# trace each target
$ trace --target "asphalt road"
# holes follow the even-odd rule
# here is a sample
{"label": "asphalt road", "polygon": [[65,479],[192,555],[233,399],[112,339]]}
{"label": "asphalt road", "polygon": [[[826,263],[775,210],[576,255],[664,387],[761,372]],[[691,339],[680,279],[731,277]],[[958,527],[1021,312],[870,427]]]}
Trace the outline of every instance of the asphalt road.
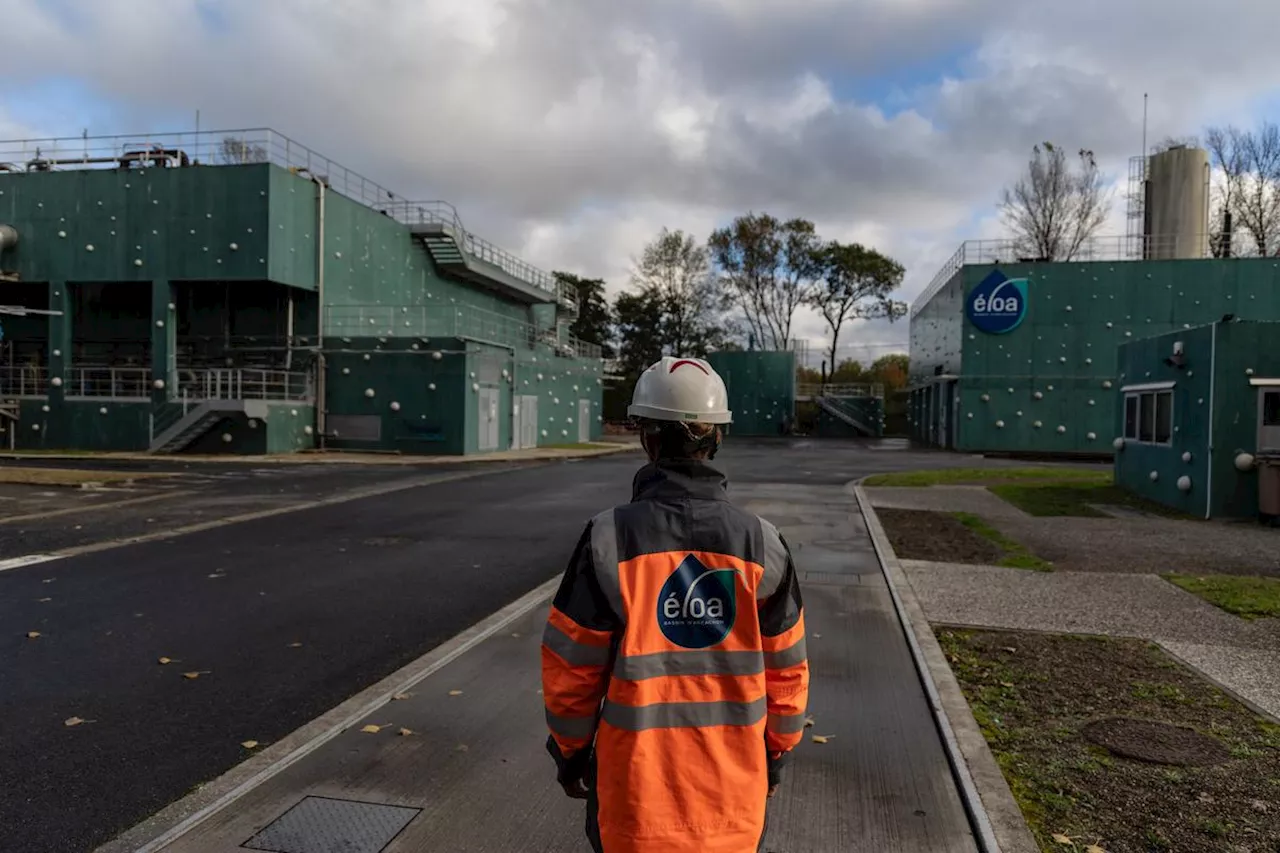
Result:
{"label": "asphalt road", "polygon": [[[0,572],[0,848],[8,853],[68,853],[96,847],[244,759],[243,741],[273,742],[561,571],[585,521],[602,508],[628,499],[639,455],[627,455],[509,470],[489,470],[478,476]],[[964,459],[882,445],[777,441],[732,444],[719,460],[733,482],[803,482],[839,484],[874,471],[962,463]],[[72,716],[87,722],[67,727]]]}

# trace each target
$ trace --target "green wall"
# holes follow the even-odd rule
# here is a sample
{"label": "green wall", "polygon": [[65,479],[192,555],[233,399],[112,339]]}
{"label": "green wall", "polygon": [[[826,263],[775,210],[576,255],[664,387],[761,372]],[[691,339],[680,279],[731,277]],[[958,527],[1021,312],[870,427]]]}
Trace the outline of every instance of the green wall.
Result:
{"label": "green wall", "polygon": [[783,418],[795,419],[796,370],[795,353],[788,351],[775,352],[761,351],[723,351],[709,354],[707,360],[725,382],[733,419],[729,432],[734,435],[778,435]]}
{"label": "green wall", "polygon": [[[1117,482],[1142,496],[1196,516],[1249,518],[1257,514],[1257,471],[1241,472],[1234,467],[1237,454],[1256,452],[1257,388],[1249,384],[1250,376],[1280,378],[1280,354],[1271,343],[1280,332],[1280,323],[1233,322],[1212,324],[1130,343],[1119,347],[1120,382],[1117,387],[1156,382],[1174,382],[1173,434],[1172,447],[1161,447],[1128,441],[1114,459]],[[1186,362],[1183,371],[1163,363],[1177,340],[1183,343]],[[1113,436],[1123,435],[1123,394],[1117,391]],[[1177,488],[1177,480],[1185,475],[1191,478],[1191,492],[1184,493]]]}
{"label": "green wall", "polygon": [[5,265],[27,281],[146,281],[161,277],[172,279],[263,279],[267,271],[268,186],[273,165],[63,171],[43,173],[0,173],[0,223],[11,224],[19,231],[19,245],[6,254]]}
{"label": "green wall", "polygon": [[[1117,347],[1123,343],[1214,322],[1228,312],[1244,319],[1280,320],[1280,262],[1269,258],[1107,262],[999,265],[1007,277],[1029,279],[1027,316],[1015,331],[1002,335],[984,334],[967,321],[960,289],[967,295],[996,267],[989,265],[966,266],[912,321],[912,375],[915,383],[928,382],[935,366],[960,375],[956,445],[959,450],[1049,453],[1112,453],[1107,439],[1116,421]],[[928,418],[938,418],[937,396],[913,405],[912,437],[931,442]],[[960,333],[958,356],[956,337],[957,322]]]}
{"label": "green wall", "polygon": [[123,402],[111,400],[63,400],[59,396],[45,400],[24,399],[19,402],[20,418],[14,444],[19,449],[119,451],[144,451],[149,447],[151,403],[145,402]]}

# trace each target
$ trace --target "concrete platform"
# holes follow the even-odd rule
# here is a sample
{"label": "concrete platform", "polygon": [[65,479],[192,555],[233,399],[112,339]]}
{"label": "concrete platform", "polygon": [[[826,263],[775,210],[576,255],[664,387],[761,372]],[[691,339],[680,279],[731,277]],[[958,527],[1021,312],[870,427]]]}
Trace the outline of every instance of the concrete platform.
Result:
{"label": "concrete platform", "polygon": [[[735,486],[734,500],[773,519],[791,543],[800,567],[810,634],[812,734],[829,736],[827,744],[803,743],[771,808],[768,849],[777,853],[829,853],[861,850],[954,853],[977,850],[907,645],[853,499],[842,487],[766,483]],[[388,853],[446,850],[456,853],[522,853],[585,850],[582,803],[566,799],[554,782],[553,764],[542,747],[546,734],[541,705],[538,648],[548,600],[543,594],[516,620],[416,685],[408,698],[389,702],[317,749],[256,785],[166,846],[166,853],[222,853],[242,846],[274,823],[310,797],[419,810],[383,849]],[[337,849],[333,825],[314,820],[314,850]],[[350,846],[375,830],[347,821]],[[366,724],[380,727],[376,734],[361,731]],[[315,800],[304,807],[318,815]]]}

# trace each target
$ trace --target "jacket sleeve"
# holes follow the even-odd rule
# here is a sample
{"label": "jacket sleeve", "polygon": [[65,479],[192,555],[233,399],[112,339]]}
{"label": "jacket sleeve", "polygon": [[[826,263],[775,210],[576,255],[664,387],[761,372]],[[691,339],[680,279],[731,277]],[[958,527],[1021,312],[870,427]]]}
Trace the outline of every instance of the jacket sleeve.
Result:
{"label": "jacket sleeve", "polygon": [[546,718],[551,734],[547,746],[557,764],[561,783],[581,777],[593,742],[601,704],[606,694],[617,635],[622,623],[608,603],[597,578],[591,548],[592,525],[588,524],[579,540],[552,605],[544,631],[541,652],[542,683]]}
{"label": "jacket sleeve", "polygon": [[770,757],[770,776],[773,783],[788,753],[801,742],[805,726],[809,683],[803,604],[795,566],[784,538],[771,525],[765,524],[766,550],[773,564],[771,573],[778,578],[777,586],[758,605],[765,661],[767,704],[766,746]]}

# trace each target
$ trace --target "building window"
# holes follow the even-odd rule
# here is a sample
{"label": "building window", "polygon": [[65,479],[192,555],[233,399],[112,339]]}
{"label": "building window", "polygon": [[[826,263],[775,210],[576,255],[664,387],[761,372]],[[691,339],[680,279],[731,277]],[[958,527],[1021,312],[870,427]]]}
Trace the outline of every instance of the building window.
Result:
{"label": "building window", "polygon": [[1124,437],[1129,440],[1147,444],[1168,445],[1172,444],[1173,428],[1173,393],[1171,389],[1125,392],[1125,414]]}
{"label": "building window", "polygon": [[1280,391],[1267,391],[1263,396],[1263,404],[1262,427],[1280,427]]}

